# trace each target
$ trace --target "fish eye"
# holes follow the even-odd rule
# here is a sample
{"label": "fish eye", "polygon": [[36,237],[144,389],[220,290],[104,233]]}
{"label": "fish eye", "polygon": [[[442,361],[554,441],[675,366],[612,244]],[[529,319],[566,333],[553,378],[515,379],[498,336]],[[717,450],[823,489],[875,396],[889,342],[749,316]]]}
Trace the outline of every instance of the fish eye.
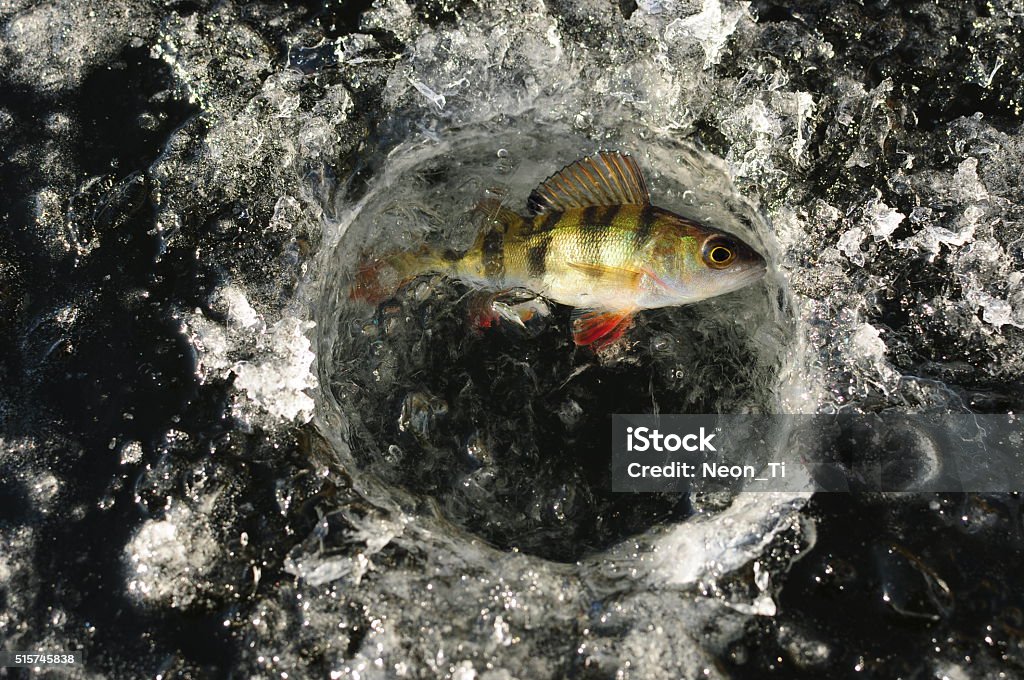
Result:
{"label": "fish eye", "polygon": [[720,241],[712,241],[705,246],[704,253],[704,259],[709,266],[717,268],[722,268],[727,266],[735,260],[736,252],[732,245],[726,242]]}

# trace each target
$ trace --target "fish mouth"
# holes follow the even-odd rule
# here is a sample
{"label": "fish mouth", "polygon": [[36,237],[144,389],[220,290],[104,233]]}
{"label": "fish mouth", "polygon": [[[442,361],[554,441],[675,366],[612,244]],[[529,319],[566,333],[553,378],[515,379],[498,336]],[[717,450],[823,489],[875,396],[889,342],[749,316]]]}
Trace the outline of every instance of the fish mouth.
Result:
{"label": "fish mouth", "polygon": [[733,291],[743,288],[756,282],[763,278],[767,272],[767,261],[761,260],[750,264],[740,269],[734,271],[731,281],[728,287],[728,291]]}
{"label": "fish mouth", "polygon": [[761,258],[758,262],[752,263],[739,272],[739,275],[747,284],[761,278],[767,273],[767,262]]}

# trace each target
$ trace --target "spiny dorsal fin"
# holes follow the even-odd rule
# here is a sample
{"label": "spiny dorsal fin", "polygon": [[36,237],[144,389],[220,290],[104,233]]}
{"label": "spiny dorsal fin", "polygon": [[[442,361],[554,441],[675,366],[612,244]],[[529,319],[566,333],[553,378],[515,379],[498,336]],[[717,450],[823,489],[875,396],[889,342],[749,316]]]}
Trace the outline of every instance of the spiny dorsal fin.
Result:
{"label": "spiny dorsal fin", "polygon": [[635,160],[630,156],[616,152],[601,152],[596,155],[578,160],[547,179],[529,196],[528,207],[533,214],[555,211],[562,212],[572,208],[582,208],[590,206],[649,205],[650,199],[645,180]]}

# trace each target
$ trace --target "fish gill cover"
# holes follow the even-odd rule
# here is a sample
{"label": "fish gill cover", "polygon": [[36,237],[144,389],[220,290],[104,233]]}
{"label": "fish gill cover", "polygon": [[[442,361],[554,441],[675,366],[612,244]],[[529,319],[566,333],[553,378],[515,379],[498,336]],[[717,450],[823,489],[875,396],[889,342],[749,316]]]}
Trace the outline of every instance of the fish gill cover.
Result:
{"label": "fish gill cover", "polygon": [[[1013,4],[813,3],[627,1],[348,3],[65,2],[0,5],[0,182],[3,365],[0,536],[0,629],[5,649],[82,649],[81,677],[282,677],[621,678],[851,676],[1013,677],[1024,672],[1019,620],[1021,513],[1018,495],[616,495],[608,492],[608,414],[615,412],[1004,412],[1020,410],[1024,344],[1024,253],[1021,241],[1021,20]],[[525,328],[472,329],[467,288],[443,277],[419,277],[379,306],[357,305],[346,293],[362,258],[428,242],[467,247],[475,234],[469,210],[488,191],[521,211],[532,187],[573,159],[609,147],[634,154],[659,205],[735,232],[767,255],[771,273],[755,286],[698,305],[645,312],[624,340],[597,353],[572,347],[567,310],[557,308]]]}

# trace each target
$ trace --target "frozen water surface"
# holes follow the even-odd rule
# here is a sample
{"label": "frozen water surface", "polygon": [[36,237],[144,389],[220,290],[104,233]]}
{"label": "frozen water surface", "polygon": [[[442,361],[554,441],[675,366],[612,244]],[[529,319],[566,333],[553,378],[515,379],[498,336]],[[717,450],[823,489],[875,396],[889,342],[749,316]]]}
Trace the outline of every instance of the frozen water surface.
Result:
{"label": "frozen water surface", "polygon": [[[6,649],[84,648],[88,664],[69,673],[76,677],[595,678],[765,677],[1016,677],[1022,673],[1020,604],[1021,509],[1019,496],[614,495],[606,490],[609,412],[1018,412],[1024,363],[1024,252],[1021,241],[1021,14],[1013,2],[933,4],[623,0],[335,3],[85,2],[0,2],[0,216],[0,332],[7,360],[0,365],[0,636]],[[632,151],[647,175],[656,204],[742,235],[767,254],[771,272],[757,285],[698,305],[642,313],[625,341],[597,355],[572,346],[566,309],[556,306],[525,329],[471,327],[472,291],[440,277],[421,277],[373,307],[348,299],[347,288],[361,259],[423,243],[465,248],[475,236],[471,207],[488,193],[521,210],[532,187],[565,164],[600,147]]]}

